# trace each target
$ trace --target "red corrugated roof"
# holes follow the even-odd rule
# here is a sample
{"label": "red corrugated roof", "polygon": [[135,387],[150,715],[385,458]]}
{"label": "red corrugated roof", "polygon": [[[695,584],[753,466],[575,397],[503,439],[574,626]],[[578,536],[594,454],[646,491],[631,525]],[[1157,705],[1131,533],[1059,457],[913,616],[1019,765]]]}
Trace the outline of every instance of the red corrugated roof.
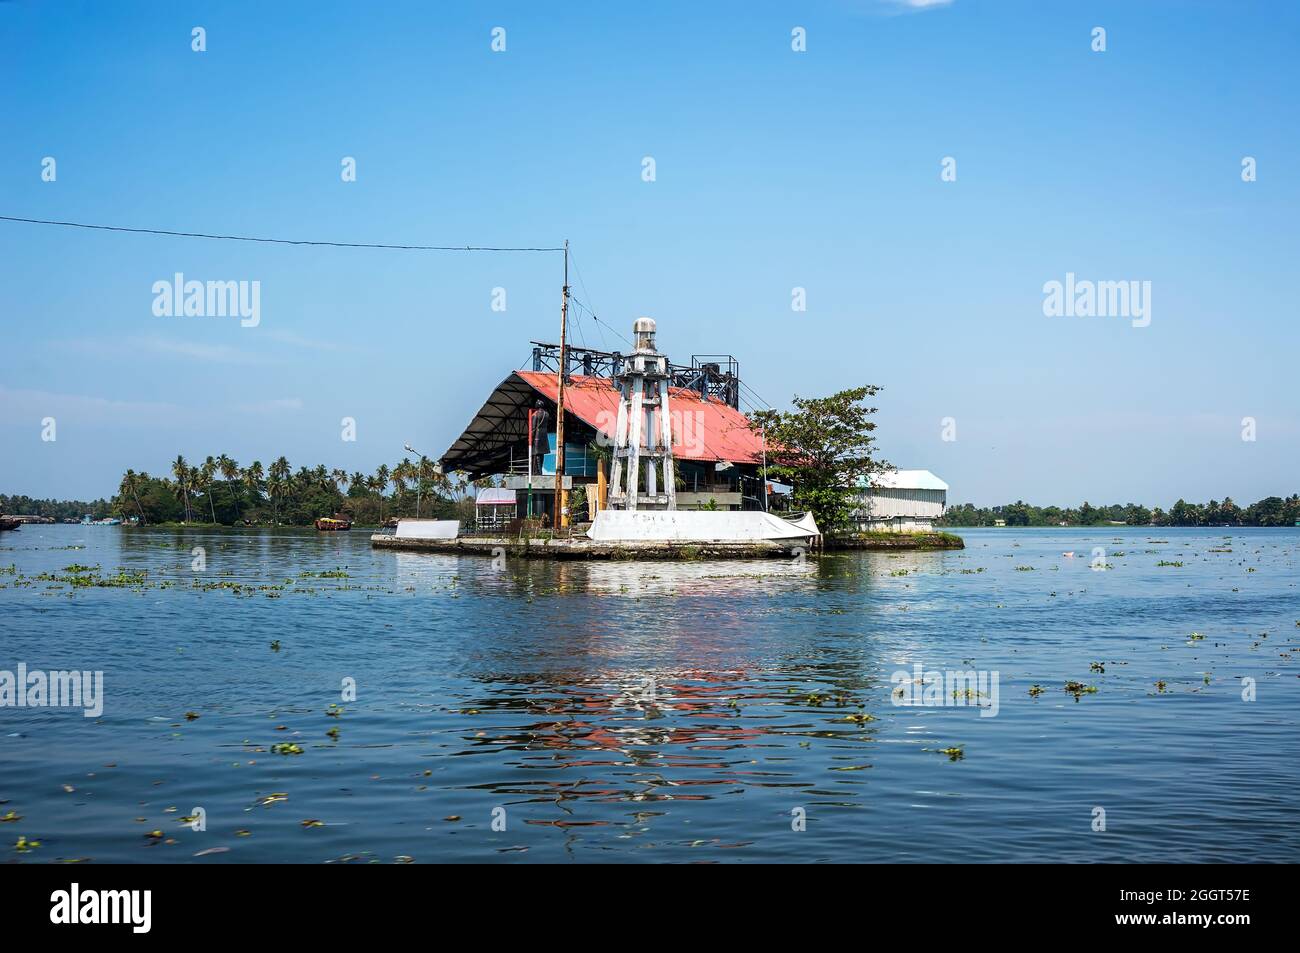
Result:
{"label": "red corrugated roof", "polygon": [[[674,457],[687,460],[761,463],[763,449],[760,434],[751,428],[746,416],[717,399],[705,399],[696,391],[675,387],[670,389],[670,412],[672,423]],[[613,440],[620,394],[611,380],[594,377],[572,376],[565,386],[565,410]],[[542,372],[517,371],[518,376],[553,403],[558,399],[557,375]]]}

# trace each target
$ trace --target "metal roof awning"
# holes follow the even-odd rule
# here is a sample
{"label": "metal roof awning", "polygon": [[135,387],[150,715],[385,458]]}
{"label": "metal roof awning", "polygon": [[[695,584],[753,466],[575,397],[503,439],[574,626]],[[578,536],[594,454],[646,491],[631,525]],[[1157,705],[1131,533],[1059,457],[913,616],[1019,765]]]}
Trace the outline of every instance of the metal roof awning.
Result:
{"label": "metal roof awning", "polygon": [[511,505],[516,505],[517,501],[516,491],[510,489],[494,487],[480,489],[476,499],[476,506]]}
{"label": "metal roof awning", "polygon": [[[439,460],[445,470],[467,471],[471,478],[504,471],[509,462],[511,447],[527,442],[527,410],[539,395],[552,405],[558,399],[558,382],[554,373],[520,371],[511,374],[493,392],[463,432]],[[763,458],[762,436],[752,429],[746,416],[717,398],[702,398],[698,392],[682,388],[672,388],[670,394],[674,457],[681,460],[759,464]],[[613,441],[620,395],[612,381],[604,378],[575,375],[566,380],[565,411]]]}
{"label": "metal roof awning", "polygon": [[527,410],[537,392],[516,374],[511,374],[494,390],[463,432],[439,460],[445,471],[463,470],[473,478],[496,472],[503,472],[509,460],[511,446],[527,440]]}

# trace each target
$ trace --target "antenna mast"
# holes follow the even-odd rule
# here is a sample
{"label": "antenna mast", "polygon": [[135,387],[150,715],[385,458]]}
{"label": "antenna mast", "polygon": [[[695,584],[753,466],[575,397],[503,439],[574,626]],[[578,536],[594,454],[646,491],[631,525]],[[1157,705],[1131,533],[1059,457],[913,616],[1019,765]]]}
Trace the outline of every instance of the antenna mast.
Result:
{"label": "antenna mast", "polygon": [[567,238],[564,243],[564,273],[562,296],[557,396],[555,512],[553,527],[557,529],[569,525],[567,501],[567,495],[563,489],[564,475],[564,396],[567,358],[566,349],[567,317],[567,305],[569,297],[568,272],[568,249],[569,243]]}

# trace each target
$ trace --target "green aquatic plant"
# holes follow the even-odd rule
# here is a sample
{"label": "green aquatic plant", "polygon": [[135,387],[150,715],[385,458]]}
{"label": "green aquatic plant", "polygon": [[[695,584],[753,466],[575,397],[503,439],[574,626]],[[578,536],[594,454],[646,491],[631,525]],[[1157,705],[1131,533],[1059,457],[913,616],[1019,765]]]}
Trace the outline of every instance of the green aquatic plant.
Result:
{"label": "green aquatic plant", "polygon": [[25,853],[41,846],[41,841],[29,840],[23,835],[19,835],[15,844],[15,850],[20,853]]}
{"label": "green aquatic plant", "polygon": [[118,588],[136,587],[145,585],[147,577],[145,572],[134,572],[120,571],[117,575],[97,580],[94,584],[101,587]]}
{"label": "green aquatic plant", "polygon": [[950,761],[955,762],[964,759],[964,748],[961,746],[953,746],[942,749],[938,749],[938,753],[948,756]]}
{"label": "green aquatic plant", "polygon": [[1046,689],[1042,686],[1038,684],[1033,684],[1028,690],[1028,694],[1032,697],[1037,697],[1045,693]]}
{"label": "green aquatic plant", "polygon": [[1105,673],[1105,668],[1104,663],[1098,662],[1092,662],[1090,665],[1090,671],[1096,673]]}
{"label": "green aquatic plant", "polygon": [[1064,685],[1064,690],[1074,695],[1076,702],[1084,694],[1095,694],[1098,690],[1096,686],[1089,685],[1076,681],[1069,681]]}
{"label": "green aquatic plant", "polygon": [[851,714],[845,717],[844,721],[862,726],[867,724],[876,720],[875,717],[860,710],[859,712]]}
{"label": "green aquatic plant", "polygon": [[1156,563],[1157,567],[1170,567],[1181,568],[1185,564],[1181,561],[1170,561],[1162,560]]}
{"label": "green aquatic plant", "polygon": [[1155,684],[1158,693],[1164,693],[1167,687],[1167,683],[1163,680],[1158,680]]}
{"label": "green aquatic plant", "polygon": [[303,749],[295,743],[284,742],[272,745],[271,750],[275,753],[283,755],[298,755],[303,753]]}

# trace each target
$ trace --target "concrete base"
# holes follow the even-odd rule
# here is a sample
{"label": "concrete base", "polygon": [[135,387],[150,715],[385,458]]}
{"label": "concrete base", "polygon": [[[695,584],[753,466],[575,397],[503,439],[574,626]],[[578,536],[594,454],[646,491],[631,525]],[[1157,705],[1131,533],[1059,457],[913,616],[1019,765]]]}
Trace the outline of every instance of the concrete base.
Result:
{"label": "concrete base", "polygon": [[797,524],[763,511],[602,510],[597,514],[588,534],[593,541],[604,542],[687,543],[735,543],[776,542],[808,546],[814,543],[820,533],[809,515],[804,522]]}
{"label": "concrete base", "polygon": [[626,560],[681,560],[765,558],[792,557],[808,550],[802,537],[785,541],[707,542],[631,541],[603,542],[581,537],[567,539],[470,537],[447,539],[401,537],[376,533],[371,538],[372,545],[379,548],[459,555],[505,556],[523,558]]}
{"label": "concrete base", "polygon": [[459,521],[450,520],[399,519],[394,536],[404,539],[455,539],[459,532]]}

